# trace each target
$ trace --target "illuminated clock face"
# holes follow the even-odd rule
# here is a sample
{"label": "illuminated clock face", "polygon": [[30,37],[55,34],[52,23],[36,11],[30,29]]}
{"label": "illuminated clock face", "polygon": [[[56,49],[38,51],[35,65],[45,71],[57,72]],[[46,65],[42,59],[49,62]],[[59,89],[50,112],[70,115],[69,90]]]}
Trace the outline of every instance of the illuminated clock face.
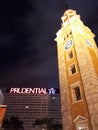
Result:
{"label": "illuminated clock face", "polygon": [[64,50],[67,50],[71,48],[73,44],[72,40],[68,40],[70,41],[66,41],[68,42],[64,44]]}
{"label": "illuminated clock face", "polygon": [[92,43],[87,39],[85,39],[86,44],[90,47],[93,47]]}

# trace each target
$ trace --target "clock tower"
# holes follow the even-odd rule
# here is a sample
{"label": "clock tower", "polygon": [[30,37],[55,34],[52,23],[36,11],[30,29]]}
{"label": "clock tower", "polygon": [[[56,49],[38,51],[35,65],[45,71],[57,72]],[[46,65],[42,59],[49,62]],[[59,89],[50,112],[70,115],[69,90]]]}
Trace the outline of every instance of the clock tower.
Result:
{"label": "clock tower", "polygon": [[63,130],[98,130],[98,50],[95,42],[94,39],[95,36],[88,27],[84,25],[82,21],[80,20],[80,16],[76,14],[76,11],[69,9],[64,13],[64,14],[61,19],[62,21],[61,29],[57,32],[57,36],[55,40],[57,43],[58,62],[59,74],[60,91],[61,97],[62,114]]}

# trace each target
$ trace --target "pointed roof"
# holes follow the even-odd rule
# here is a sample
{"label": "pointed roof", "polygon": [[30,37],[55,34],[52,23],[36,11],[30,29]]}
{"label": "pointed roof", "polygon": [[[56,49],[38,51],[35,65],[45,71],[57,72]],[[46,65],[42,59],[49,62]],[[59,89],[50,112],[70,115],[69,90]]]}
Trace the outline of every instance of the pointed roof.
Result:
{"label": "pointed roof", "polygon": [[87,118],[86,118],[82,116],[78,115],[74,120],[75,123],[83,122],[87,121]]}

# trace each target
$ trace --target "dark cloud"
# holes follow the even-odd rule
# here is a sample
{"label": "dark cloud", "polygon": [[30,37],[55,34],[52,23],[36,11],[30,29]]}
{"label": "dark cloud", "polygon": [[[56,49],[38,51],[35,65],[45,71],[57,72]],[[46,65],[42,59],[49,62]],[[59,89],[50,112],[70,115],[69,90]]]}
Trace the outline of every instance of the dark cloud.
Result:
{"label": "dark cloud", "polygon": [[0,3],[0,86],[15,85],[22,85],[26,84],[31,85],[41,85],[49,87],[51,86],[54,87],[59,87],[58,78],[57,56],[56,48],[56,44],[54,41],[55,36],[56,32],[60,29],[61,21],[61,17],[68,6],[73,9],[77,10],[77,13],[81,15],[81,18],[87,26],[89,26],[98,36],[98,30],[95,28],[98,28],[98,14],[97,16],[98,8],[98,1],[96,0],[84,0],[76,2],[75,0],[42,0],[43,1],[35,0],[16,0],[12,1],[12,0],[8,1],[6,0]]}

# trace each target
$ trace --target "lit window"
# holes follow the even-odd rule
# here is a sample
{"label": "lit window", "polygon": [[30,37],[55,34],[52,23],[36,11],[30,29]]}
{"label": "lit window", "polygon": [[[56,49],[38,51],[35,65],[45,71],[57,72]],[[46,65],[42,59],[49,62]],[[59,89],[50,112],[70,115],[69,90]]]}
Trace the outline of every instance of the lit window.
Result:
{"label": "lit window", "polygon": [[30,108],[28,107],[30,106],[25,106],[26,109]]}

